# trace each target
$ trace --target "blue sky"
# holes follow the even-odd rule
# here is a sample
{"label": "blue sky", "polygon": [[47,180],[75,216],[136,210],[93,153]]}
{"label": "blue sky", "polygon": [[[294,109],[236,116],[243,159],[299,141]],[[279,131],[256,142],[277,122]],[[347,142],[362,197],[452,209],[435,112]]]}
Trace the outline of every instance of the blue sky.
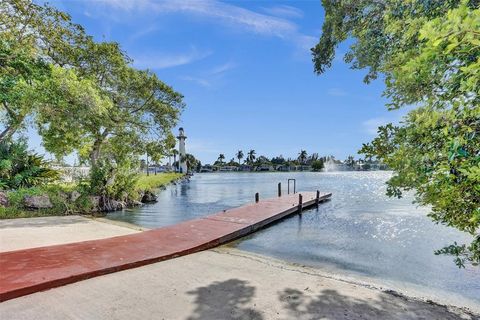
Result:
{"label": "blue sky", "polygon": [[[341,60],[348,47],[341,46],[333,66],[325,75],[314,75],[310,49],[320,37],[324,13],[319,1],[211,1],[99,0],[79,1],[54,1],[50,3],[72,16],[74,22],[82,24],[96,40],[117,41],[133,60],[136,67],[153,70],[164,81],[185,96],[186,107],[179,125],[184,127],[187,135],[187,151],[192,153],[204,163],[212,163],[221,152],[230,160],[237,150],[255,149],[258,155],[296,157],[301,149],[343,159],[350,154],[355,155],[363,143],[371,140],[379,124],[397,120],[400,114],[388,112],[384,106],[385,100],[381,96],[384,86],[380,80],[366,86],[362,81],[365,71],[353,71]],[[33,148],[42,151],[39,139],[31,132]]]}

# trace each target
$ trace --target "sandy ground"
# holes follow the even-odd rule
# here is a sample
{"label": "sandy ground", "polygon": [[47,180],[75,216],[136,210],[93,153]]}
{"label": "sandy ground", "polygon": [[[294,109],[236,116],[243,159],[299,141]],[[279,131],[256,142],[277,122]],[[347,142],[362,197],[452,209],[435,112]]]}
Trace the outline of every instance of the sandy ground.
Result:
{"label": "sandy ground", "polygon": [[52,245],[91,240],[123,235],[139,232],[142,228],[131,225],[119,223],[117,224],[109,223],[106,219],[98,218],[97,219],[78,216],[65,216],[63,217],[47,217],[0,220],[0,252]]}
{"label": "sandy ground", "polygon": [[[409,299],[357,284],[332,279],[321,274],[315,269],[297,266],[280,261],[226,247],[222,247],[138,268],[94,278],[0,303],[0,319],[199,319],[404,319],[480,319],[464,310]],[[104,222],[79,220],[78,228],[87,228],[94,225],[96,232],[81,231],[91,239],[106,236],[116,228],[121,228],[116,235],[137,232],[125,227],[108,225]],[[78,240],[79,235],[71,232],[77,229],[71,219],[64,228],[55,223],[50,227],[43,225],[39,229],[41,234],[55,233],[50,239],[56,238],[63,243]],[[6,229],[3,223],[0,232],[3,244],[5,238],[4,231],[9,230],[9,241],[16,241],[11,226]],[[17,227],[17,237],[34,236],[29,241],[39,236],[31,232],[23,233],[23,228]],[[34,228],[35,224],[27,223],[25,229]]]}

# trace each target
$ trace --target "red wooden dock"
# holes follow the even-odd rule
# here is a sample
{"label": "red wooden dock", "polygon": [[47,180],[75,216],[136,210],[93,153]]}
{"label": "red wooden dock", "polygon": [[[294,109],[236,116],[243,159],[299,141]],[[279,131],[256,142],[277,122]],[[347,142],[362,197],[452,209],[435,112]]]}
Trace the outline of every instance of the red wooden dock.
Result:
{"label": "red wooden dock", "polygon": [[[299,194],[302,195],[303,209],[315,205],[317,194],[313,192],[303,192],[264,200],[240,207],[174,225],[135,234],[104,239],[6,252],[0,253],[0,302],[25,295],[101,275],[161,261],[211,248],[228,242],[234,239],[244,236],[296,212],[299,210]],[[331,193],[320,193],[318,201],[323,201],[331,197]]]}

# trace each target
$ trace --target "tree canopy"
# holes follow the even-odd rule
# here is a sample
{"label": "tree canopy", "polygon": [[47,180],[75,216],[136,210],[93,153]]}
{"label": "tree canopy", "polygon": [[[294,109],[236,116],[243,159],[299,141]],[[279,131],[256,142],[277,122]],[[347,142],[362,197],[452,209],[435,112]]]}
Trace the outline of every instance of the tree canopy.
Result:
{"label": "tree canopy", "polygon": [[315,71],[319,74],[324,73],[331,65],[338,45],[349,38],[354,40],[344,59],[354,69],[368,69],[364,80],[368,83],[382,73],[385,84],[384,94],[389,100],[387,107],[391,109],[414,107],[399,125],[388,124],[379,128],[377,137],[370,143],[364,145],[360,151],[370,157],[376,157],[396,172],[388,182],[388,195],[400,197],[403,191],[414,190],[419,204],[432,206],[430,216],[435,222],[454,227],[471,234],[474,238],[470,244],[454,244],[436,252],[456,255],[456,264],[463,267],[466,262],[476,265],[480,263],[480,33],[480,12],[478,0],[449,0],[445,1],[395,0],[382,1],[354,0],[337,1],[323,0],[326,15],[319,43],[312,49]]}
{"label": "tree canopy", "polygon": [[38,5],[28,0],[5,0],[0,5],[0,81],[1,123],[0,142],[8,139],[12,134],[26,125],[25,121],[31,118],[42,138],[45,149],[60,158],[75,151],[82,161],[91,165],[91,184],[96,191],[108,196],[109,191],[107,185],[127,180],[140,156],[146,153],[157,161],[170,150],[175,141],[171,131],[184,107],[183,96],[160,80],[155,73],[148,70],[137,70],[130,65],[132,61],[116,42],[97,42],[87,35],[81,26],[73,23],[69,15],[47,5]]}
{"label": "tree canopy", "polygon": [[36,113],[41,105],[40,101],[47,99],[40,85],[52,76],[52,66],[66,66],[79,51],[77,45],[87,38],[81,26],[71,23],[69,15],[48,6],[40,6],[26,0],[8,0],[0,2],[0,85],[1,89],[0,100],[1,105],[0,112],[2,116],[0,123],[4,127],[0,136],[0,141],[4,141],[25,126],[25,122],[32,115]]}

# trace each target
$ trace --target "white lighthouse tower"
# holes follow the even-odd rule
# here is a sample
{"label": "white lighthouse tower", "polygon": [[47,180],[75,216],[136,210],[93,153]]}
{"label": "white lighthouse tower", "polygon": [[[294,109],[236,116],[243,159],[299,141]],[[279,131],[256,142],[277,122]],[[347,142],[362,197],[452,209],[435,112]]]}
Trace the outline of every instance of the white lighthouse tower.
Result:
{"label": "white lighthouse tower", "polygon": [[179,141],[179,161],[178,159],[180,173],[187,173],[188,171],[186,160],[186,158],[185,141],[187,137],[184,134],[184,130],[183,128],[179,128],[179,136],[178,134],[177,138]]}

